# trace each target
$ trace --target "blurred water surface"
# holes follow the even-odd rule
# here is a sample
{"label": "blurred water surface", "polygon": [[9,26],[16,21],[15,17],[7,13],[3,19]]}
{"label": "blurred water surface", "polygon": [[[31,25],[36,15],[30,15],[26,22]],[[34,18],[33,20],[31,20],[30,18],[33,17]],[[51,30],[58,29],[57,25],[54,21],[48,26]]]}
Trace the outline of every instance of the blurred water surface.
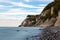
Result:
{"label": "blurred water surface", "polygon": [[38,27],[0,27],[0,40],[32,40],[32,38],[30,37],[37,35],[42,31],[38,30],[42,28]]}

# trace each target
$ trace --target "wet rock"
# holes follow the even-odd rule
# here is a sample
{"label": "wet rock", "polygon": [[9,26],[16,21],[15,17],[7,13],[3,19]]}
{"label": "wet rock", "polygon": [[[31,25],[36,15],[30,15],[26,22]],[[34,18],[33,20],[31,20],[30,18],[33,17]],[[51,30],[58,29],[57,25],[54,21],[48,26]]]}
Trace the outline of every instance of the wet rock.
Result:
{"label": "wet rock", "polygon": [[19,31],[21,30],[17,30],[17,32]]}
{"label": "wet rock", "polygon": [[48,27],[44,29],[40,35],[40,36],[39,40],[60,40],[60,27]]}

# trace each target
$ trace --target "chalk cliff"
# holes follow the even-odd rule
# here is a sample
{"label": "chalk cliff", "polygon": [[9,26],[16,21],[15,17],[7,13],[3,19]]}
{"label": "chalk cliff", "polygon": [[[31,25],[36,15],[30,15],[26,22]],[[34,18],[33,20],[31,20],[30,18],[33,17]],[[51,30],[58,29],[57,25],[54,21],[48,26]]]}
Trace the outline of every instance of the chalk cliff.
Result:
{"label": "chalk cliff", "polygon": [[55,0],[55,1],[50,3],[45,7],[41,13],[42,14],[36,15],[28,15],[26,19],[21,23],[22,24],[18,26],[21,27],[23,27],[21,26],[26,27],[30,27],[28,26],[33,27],[46,26],[60,26],[60,1],[59,0]]}

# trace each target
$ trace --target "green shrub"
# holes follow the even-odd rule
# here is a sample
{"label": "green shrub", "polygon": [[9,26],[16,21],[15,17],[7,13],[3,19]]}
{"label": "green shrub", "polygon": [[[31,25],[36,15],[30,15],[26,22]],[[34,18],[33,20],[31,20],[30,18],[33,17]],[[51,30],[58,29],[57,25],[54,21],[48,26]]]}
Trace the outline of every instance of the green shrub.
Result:
{"label": "green shrub", "polygon": [[54,2],[49,3],[45,8],[44,8],[42,12],[43,12],[48,9],[50,9],[54,4]]}
{"label": "green shrub", "polygon": [[60,9],[60,3],[56,3],[54,7],[53,13],[54,12],[56,16],[58,16],[58,12]]}

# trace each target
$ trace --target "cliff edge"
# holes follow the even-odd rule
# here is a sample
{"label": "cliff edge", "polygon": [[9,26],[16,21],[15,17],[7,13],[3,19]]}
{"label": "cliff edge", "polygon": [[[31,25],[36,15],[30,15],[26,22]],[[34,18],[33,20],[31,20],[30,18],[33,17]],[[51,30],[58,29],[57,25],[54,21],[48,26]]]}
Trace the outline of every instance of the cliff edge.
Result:
{"label": "cliff edge", "polygon": [[18,26],[21,27],[23,27],[21,26],[26,27],[30,27],[28,26],[32,27],[36,27],[45,26],[60,26],[60,1],[56,1],[49,3],[43,10],[41,13],[42,14],[36,15],[28,15],[26,19],[21,23],[22,24]]}

